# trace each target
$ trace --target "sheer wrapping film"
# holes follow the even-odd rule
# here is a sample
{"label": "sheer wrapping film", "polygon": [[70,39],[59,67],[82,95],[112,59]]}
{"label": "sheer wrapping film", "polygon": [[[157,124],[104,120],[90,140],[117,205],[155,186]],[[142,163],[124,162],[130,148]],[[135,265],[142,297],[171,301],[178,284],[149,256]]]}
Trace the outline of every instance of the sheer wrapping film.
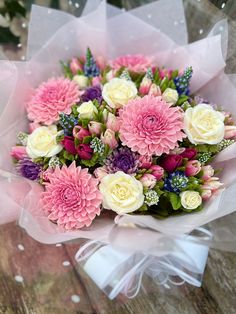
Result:
{"label": "sheer wrapping film", "polygon": [[[81,17],[77,18],[65,13],[33,5],[29,30],[28,49],[28,61],[11,63],[5,59],[0,62],[1,79],[0,90],[0,109],[1,114],[0,129],[1,154],[0,159],[0,174],[1,200],[0,223],[5,223],[19,219],[19,223],[32,237],[41,242],[48,243],[55,243],[78,238],[101,239],[107,243],[112,242],[110,234],[116,224],[121,225],[132,223],[142,227],[143,235],[146,227],[161,232],[167,237],[177,237],[207,223],[212,222],[210,226],[213,233],[213,240],[206,240],[213,246],[223,249],[235,250],[236,228],[231,228],[235,223],[235,214],[225,218],[219,218],[236,211],[236,172],[232,171],[236,165],[236,144],[219,154],[215,162],[215,166],[223,167],[222,179],[225,184],[225,188],[219,192],[215,199],[208,202],[202,212],[160,220],[145,216],[127,215],[114,220],[100,217],[91,228],[74,232],[63,233],[44,216],[38,202],[41,187],[37,183],[28,181],[15,175],[13,165],[9,155],[11,146],[15,144],[17,131],[26,130],[27,123],[24,105],[29,98],[33,88],[50,77],[61,75],[59,60],[67,60],[76,55],[84,54],[88,45],[95,55],[103,55],[109,59],[124,54],[140,53],[151,56],[159,64],[168,68],[184,68],[191,65],[194,73],[191,84],[191,92],[197,92],[210,101],[220,103],[225,109],[231,111],[236,118],[236,80],[234,75],[227,76],[224,72],[228,37],[226,20],[218,22],[206,38],[187,45],[187,35],[182,0],[162,0],[125,12],[109,5],[104,1],[95,1],[89,0]],[[173,24],[173,20],[179,21],[178,28]]]}

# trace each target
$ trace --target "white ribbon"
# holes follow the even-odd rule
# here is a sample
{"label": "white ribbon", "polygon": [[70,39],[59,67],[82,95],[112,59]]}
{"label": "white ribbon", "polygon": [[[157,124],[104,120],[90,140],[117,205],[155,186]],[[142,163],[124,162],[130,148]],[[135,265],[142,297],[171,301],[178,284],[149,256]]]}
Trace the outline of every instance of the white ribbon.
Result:
{"label": "white ribbon", "polygon": [[[162,255],[159,246],[157,254],[152,249],[152,252],[141,252],[129,250],[123,250],[112,247],[112,244],[94,241],[89,241],[79,249],[75,256],[76,261],[81,264],[86,272],[97,285],[101,289],[107,294],[110,299],[114,299],[120,292],[129,298],[135,297],[138,293],[142,285],[142,278],[144,274],[150,276],[158,285],[162,285],[166,288],[170,288],[170,285],[181,285],[187,282],[194,286],[200,287],[202,278],[207,260],[209,247],[207,245],[199,242],[199,237],[187,235],[185,235],[177,239],[172,239],[172,245],[168,247],[168,252],[164,251]],[[204,235],[204,238],[200,237],[200,239],[211,240],[211,234],[208,230],[201,228],[195,229]]]}

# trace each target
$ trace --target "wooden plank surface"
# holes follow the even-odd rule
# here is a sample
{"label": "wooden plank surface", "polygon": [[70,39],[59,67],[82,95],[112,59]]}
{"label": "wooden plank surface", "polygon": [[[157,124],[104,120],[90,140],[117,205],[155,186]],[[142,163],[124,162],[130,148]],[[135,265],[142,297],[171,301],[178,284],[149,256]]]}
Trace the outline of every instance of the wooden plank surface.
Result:
{"label": "wooden plank surface", "polygon": [[[204,276],[202,288],[195,288],[186,284],[171,290],[159,288],[152,283],[147,284],[147,295],[143,291],[134,299],[130,300],[120,297],[116,300],[110,301],[103,292],[99,290],[91,280],[75,262],[74,256],[80,245],[79,241],[58,246],[54,245],[45,245],[37,242],[31,238],[19,227],[14,223],[0,227],[0,313],[17,313],[51,314],[100,313],[104,314],[111,313],[153,314],[158,313],[168,314],[172,313],[179,314],[234,314],[236,307],[236,254],[211,250]],[[77,296],[78,303],[73,302],[73,297]],[[21,277],[24,282],[18,282]]]}
{"label": "wooden plank surface", "polygon": [[[15,314],[57,314],[94,313],[109,314],[115,313],[120,314],[124,313],[141,314],[218,314],[236,314],[236,254],[211,250],[207,264],[202,287],[196,288],[186,285],[170,290],[159,288],[150,282],[148,282],[146,294],[142,291],[135,299],[129,300],[119,297],[114,301],[110,301],[103,292],[99,290],[91,280],[75,262],[74,256],[80,245],[80,241],[61,245],[43,245],[33,240],[20,228],[14,223],[0,227],[0,313]],[[204,37],[208,32],[213,24],[224,17],[223,11],[221,12],[207,0],[184,0],[187,17],[188,27],[191,41]],[[229,46],[229,56],[227,66],[227,72],[236,72],[236,56],[235,21],[229,20],[230,39]],[[146,2],[143,0],[121,1],[126,8],[132,7],[139,2]],[[235,16],[231,8],[230,15]],[[198,31],[203,28],[203,33]]]}

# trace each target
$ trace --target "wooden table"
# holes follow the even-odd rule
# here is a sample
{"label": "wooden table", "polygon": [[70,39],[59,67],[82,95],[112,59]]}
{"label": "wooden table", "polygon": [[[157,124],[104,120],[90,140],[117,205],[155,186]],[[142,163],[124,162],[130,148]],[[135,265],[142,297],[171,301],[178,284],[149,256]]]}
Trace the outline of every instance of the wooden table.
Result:
{"label": "wooden table", "polygon": [[[127,300],[121,297],[112,302],[101,292],[91,280],[75,262],[74,256],[80,245],[79,241],[67,244],[45,245],[36,242],[14,223],[0,227],[0,313],[64,314],[87,313],[115,313],[120,314],[124,313],[147,314],[157,313],[194,314],[214,314],[218,313],[227,314],[236,313],[236,254],[211,250],[203,280],[202,288],[196,288],[186,285],[170,290],[149,286],[146,295],[143,291],[135,299]],[[184,0],[191,41],[205,36],[213,24],[225,15],[206,0]],[[231,56],[228,62],[226,70],[236,72],[235,43],[235,37],[230,37],[229,51]],[[229,14],[235,17],[235,1],[229,1],[231,8]],[[230,19],[230,34],[236,34],[235,22]],[[138,1],[123,1],[124,5],[128,8]],[[1,204],[1,210],[4,210],[4,204]],[[198,31],[203,28],[203,32]]]}

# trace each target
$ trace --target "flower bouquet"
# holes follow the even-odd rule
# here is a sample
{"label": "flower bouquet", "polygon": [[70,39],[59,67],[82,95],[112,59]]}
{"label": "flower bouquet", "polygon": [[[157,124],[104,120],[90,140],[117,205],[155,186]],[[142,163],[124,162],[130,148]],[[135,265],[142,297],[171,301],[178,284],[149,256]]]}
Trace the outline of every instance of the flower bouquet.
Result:
{"label": "flower bouquet", "polygon": [[[91,239],[76,253],[76,258],[100,288],[106,292],[112,300],[120,291],[130,297],[135,296],[139,290],[143,273],[153,277],[160,285],[179,284],[172,277],[200,286],[210,244],[217,243],[217,229],[222,231],[221,224],[212,225],[212,233],[200,226],[234,211],[235,176],[232,170],[235,160],[235,146],[236,128],[232,116],[235,110],[232,105],[236,98],[235,88],[223,71],[225,65],[221,51],[221,36],[212,34],[204,40],[187,45],[183,35],[183,42],[175,42],[162,31],[139,18],[158,8],[164,10],[170,3],[159,1],[125,13],[103,2],[98,4],[88,1],[84,14],[77,19],[64,13],[33,7],[28,46],[29,61],[12,64],[5,61],[1,64],[3,71],[3,96],[14,89],[1,116],[1,188],[5,193],[1,196],[6,208],[0,215],[2,223],[17,219],[30,235],[41,242],[52,243],[80,238]],[[43,18],[46,29],[43,36],[36,37],[35,32]],[[178,18],[183,19],[183,9],[180,1],[174,1]],[[183,22],[183,29],[174,30],[167,27],[173,38],[178,32],[187,35]],[[120,37],[114,39],[113,35],[119,25]],[[129,29],[129,23],[135,23],[136,28]],[[207,62],[200,57],[203,51]],[[128,29],[123,37],[122,28]]]}

